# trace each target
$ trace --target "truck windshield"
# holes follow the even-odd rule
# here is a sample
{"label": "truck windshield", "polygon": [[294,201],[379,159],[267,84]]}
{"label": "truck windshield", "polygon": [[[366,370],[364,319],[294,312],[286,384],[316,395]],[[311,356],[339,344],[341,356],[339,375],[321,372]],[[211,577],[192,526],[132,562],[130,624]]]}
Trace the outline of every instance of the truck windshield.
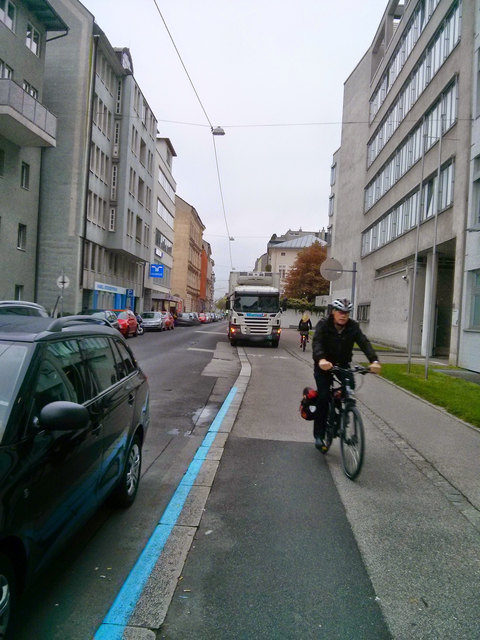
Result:
{"label": "truck windshield", "polygon": [[234,299],[233,310],[240,312],[252,312],[275,313],[279,312],[279,300],[278,295],[264,295],[242,294],[240,295],[236,295]]}

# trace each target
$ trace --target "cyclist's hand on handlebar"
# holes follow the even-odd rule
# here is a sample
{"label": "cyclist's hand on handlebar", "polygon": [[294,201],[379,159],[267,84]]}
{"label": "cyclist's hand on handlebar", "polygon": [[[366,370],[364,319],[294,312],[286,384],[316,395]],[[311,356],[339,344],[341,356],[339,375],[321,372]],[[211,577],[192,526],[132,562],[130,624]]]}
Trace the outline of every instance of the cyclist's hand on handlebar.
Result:
{"label": "cyclist's hand on handlebar", "polygon": [[369,369],[371,373],[377,374],[380,373],[381,369],[381,365],[377,360],[369,365]]}
{"label": "cyclist's hand on handlebar", "polygon": [[319,360],[319,366],[323,371],[327,371],[331,369],[333,366],[333,364],[327,360],[322,358],[322,359]]}

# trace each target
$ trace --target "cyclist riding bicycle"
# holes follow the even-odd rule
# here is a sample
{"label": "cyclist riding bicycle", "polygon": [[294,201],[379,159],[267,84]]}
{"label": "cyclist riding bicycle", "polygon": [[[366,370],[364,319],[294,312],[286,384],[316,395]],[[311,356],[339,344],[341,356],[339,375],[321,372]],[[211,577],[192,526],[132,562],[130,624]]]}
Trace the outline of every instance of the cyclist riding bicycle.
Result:
{"label": "cyclist riding bicycle", "polygon": [[298,326],[298,330],[300,333],[300,348],[302,348],[302,335],[306,335],[308,340],[309,330],[313,329],[312,328],[312,323],[309,314],[304,312]]}
{"label": "cyclist riding bicycle", "polygon": [[[377,355],[370,342],[361,330],[359,324],[348,316],[352,308],[352,304],[347,298],[333,300],[331,313],[327,318],[320,321],[316,326],[312,344],[312,355],[314,362],[314,375],[317,386],[318,395],[313,430],[315,445],[318,449],[325,452],[327,448],[324,442],[328,411],[330,386],[332,381],[332,375],[329,371],[334,366],[349,367],[353,354],[353,348],[355,343],[361,348],[370,363],[370,372],[379,373],[381,368]],[[354,389],[354,378],[352,374],[344,374],[349,387]]]}

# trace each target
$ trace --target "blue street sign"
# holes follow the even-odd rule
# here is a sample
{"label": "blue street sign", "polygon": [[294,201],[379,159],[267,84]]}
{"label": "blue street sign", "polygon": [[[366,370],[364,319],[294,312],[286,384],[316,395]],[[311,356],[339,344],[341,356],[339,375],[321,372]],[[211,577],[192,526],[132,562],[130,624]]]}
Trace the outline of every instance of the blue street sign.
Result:
{"label": "blue street sign", "polygon": [[129,297],[133,297],[134,295],[134,290],[132,289],[126,289],[126,296]]}
{"label": "blue street sign", "polygon": [[158,264],[151,264],[150,267],[150,277],[155,278],[155,277],[159,278],[163,278],[164,276],[164,265]]}

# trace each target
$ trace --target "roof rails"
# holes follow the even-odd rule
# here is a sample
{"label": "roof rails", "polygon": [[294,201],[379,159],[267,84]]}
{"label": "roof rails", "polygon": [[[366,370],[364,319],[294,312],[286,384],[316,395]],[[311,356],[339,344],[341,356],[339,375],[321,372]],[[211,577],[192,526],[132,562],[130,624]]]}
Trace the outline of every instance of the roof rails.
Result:
{"label": "roof rails", "polygon": [[87,323],[107,326],[111,326],[106,320],[88,315],[73,315],[56,318],[48,327],[47,330],[51,332],[61,331],[63,328],[82,324]]}

